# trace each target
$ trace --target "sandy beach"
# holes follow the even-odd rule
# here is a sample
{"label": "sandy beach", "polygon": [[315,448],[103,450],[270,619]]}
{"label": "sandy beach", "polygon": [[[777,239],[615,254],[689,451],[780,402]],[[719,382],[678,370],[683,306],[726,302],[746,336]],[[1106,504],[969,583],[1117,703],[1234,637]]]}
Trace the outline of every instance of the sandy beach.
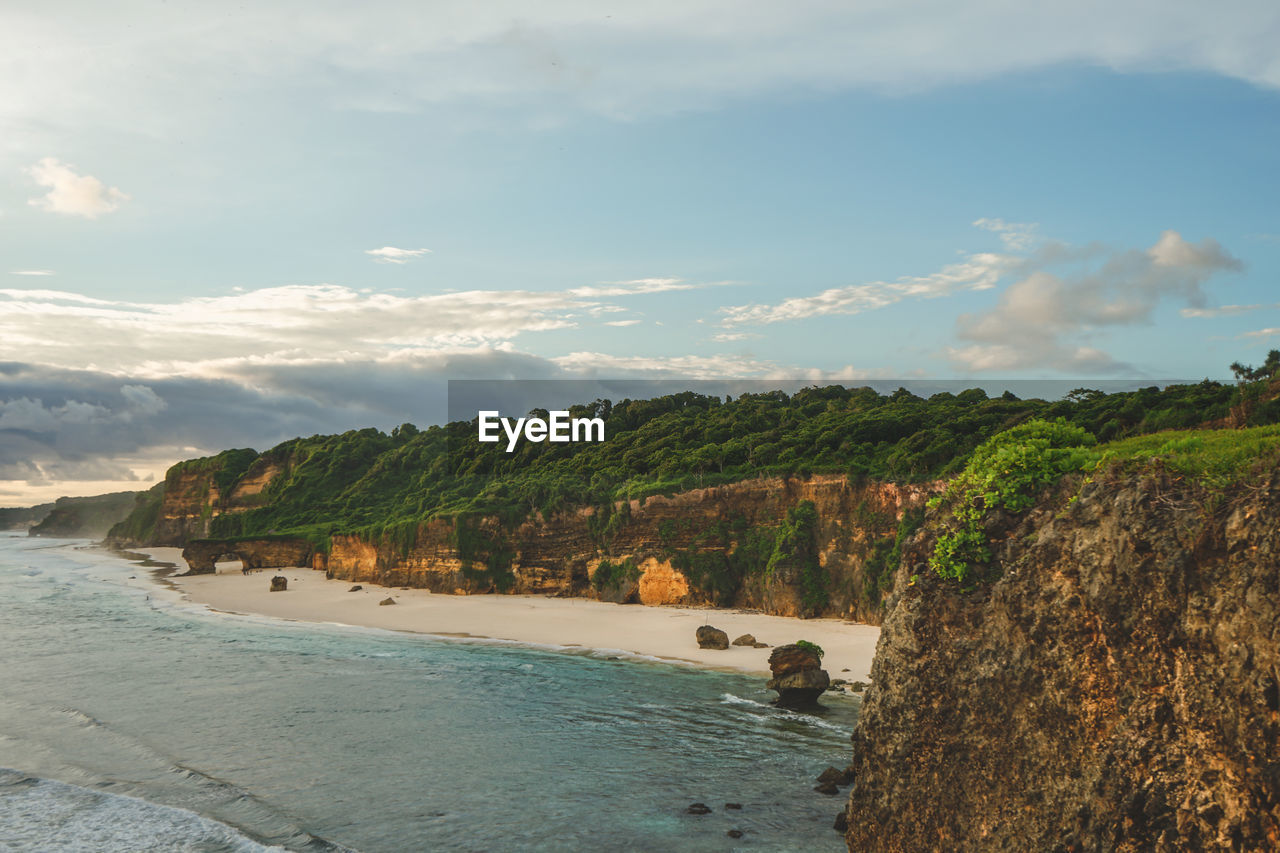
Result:
{"label": "sandy beach", "polygon": [[[453,636],[465,636],[571,648],[611,650],[713,668],[767,674],[769,649],[731,646],[728,650],[700,650],[695,641],[696,629],[707,622],[727,632],[731,640],[746,632],[773,646],[805,639],[825,649],[824,666],[835,680],[867,681],[880,629],[834,619],[807,620],[730,610],[612,604],[584,599],[502,595],[457,596],[363,584],[362,590],[353,593],[349,582],[326,579],[321,572],[304,568],[277,569],[242,575],[238,563],[219,565],[219,573],[170,578],[185,598],[218,611]],[[180,548],[152,548],[138,551],[158,561],[173,563],[185,571]],[[270,593],[270,577],[280,573],[289,579],[287,592]],[[393,607],[378,604],[387,596],[397,601]]]}

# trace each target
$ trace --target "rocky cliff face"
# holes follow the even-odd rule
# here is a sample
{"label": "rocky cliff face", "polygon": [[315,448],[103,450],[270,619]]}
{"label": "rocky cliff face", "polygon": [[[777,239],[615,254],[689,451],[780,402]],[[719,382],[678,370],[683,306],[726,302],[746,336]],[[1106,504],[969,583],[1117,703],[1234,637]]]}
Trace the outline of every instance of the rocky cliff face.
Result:
{"label": "rocky cliff face", "polygon": [[[729,600],[717,599],[680,567],[702,560],[715,562],[743,545],[744,536],[774,529],[802,501],[812,501],[818,515],[814,536],[824,580],[825,601],[816,612],[874,622],[880,618],[879,595],[866,593],[866,566],[874,544],[892,536],[903,511],[922,505],[935,488],[928,485],[871,484],[856,486],[839,476],[816,476],[806,479],[761,479],[620,505],[606,521],[597,509],[586,508],[524,523],[514,530],[504,530],[494,519],[483,519],[461,534],[451,521],[440,520],[421,525],[408,546],[335,535],[327,554],[317,553],[313,566],[343,580],[425,588],[450,593],[501,591],[541,594],[590,596],[648,604],[731,604],[783,615],[814,615],[803,602],[804,589],[793,568],[747,572]],[[592,583],[604,563],[628,566],[615,584]],[[477,556],[469,557],[462,542],[468,537],[482,542]]]}
{"label": "rocky cliff face", "polygon": [[152,545],[182,547],[190,540],[210,537],[212,520],[221,515],[238,513],[261,505],[263,491],[284,468],[283,461],[263,453],[225,494],[218,486],[219,459],[199,460],[202,464],[179,464],[170,469],[166,477],[164,491],[154,529],[154,534],[145,541],[124,541],[113,543],[121,546]]}
{"label": "rocky cliff face", "polygon": [[1003,577],[988,588],[967,593],[932,576],[925,565],[932,542],[926,533],[918,536],[904,554],[893,608],[886,619],[854,742],[847,838],[850,851],[1004,850],[1087,851],[1277,850],[1280,838],[1280,475],[1223,499],[1161,475],[1114,479],[1056,493],[1020,520],[996,519],[990,530]]}

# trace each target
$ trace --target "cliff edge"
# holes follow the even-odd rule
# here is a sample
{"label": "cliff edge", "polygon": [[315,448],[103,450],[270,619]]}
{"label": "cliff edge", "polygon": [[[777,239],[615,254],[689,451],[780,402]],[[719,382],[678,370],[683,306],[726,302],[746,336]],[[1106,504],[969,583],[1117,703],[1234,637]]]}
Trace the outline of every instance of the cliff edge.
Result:
{"label": "cliff edge", "polygon": [[996,512],[986,523],[996,580],[970,590],[937,576],[927,565],[935,541],[928,527],[907,544],[897,577],[896,602],[886,618],[854,742],[847,839],[851,851],[1004,850],[1085,851],[1280,850],[1280,476],[1274,463],[1227,487],[1209,488],[1158,466],[1062,483],[1020,517]]}

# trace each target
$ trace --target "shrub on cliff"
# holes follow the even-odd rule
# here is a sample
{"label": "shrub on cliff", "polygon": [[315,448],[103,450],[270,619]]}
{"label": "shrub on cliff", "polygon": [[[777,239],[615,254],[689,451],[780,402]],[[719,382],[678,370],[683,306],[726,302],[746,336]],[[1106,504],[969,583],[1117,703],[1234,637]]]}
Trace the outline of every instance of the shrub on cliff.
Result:
{"label": "shrub on cliff", "polygon": [[993,436],[976,449],[962,473],[949,484],[945,492],[930,502],[931,506],[948,508],[943,532],[938,536],[929,566],[940,576],[968,583],[976,566],[988,563],[990,556],[983,521],[988,512],[998,509],[1017,512],[1030,508],[1038,493],[1068,473],[1081,470],[1097,462],[1090,448],[1097,443],[1094,435],[1059,418],[1055,421],[1034,420]]}

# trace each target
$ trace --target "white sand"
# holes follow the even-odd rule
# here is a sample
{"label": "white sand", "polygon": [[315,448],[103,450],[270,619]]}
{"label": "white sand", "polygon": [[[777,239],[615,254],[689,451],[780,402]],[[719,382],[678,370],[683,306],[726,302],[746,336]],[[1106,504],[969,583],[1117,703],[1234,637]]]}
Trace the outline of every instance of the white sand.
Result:
{"label": "white sand", "polygon": [[[304,568],[274,569],[243,576],[237,563],[218,565],[218,573],[171,578],[185,598],[216,610],[303,621],[325,622],[444,635],[480,637],[555,646],[613,650],[715,668],[767,674],[770,649],[731,646],[729,650],[699,650],[695,640],[696,629],[707,622],[727,632],[731,640],[746,632],[773,646],[803,639],[818,644],[826,652],[823,663],[833,679],[867,681],[879,631],[877,627],[830,619],[805,620],[732,610],[662,606],[620,605],[584,599],[505,595],[442,595],[418,589],[402,590],[365,583],[359,592],[350,592],[351,582],[326,579],[321,572]],[[179,548],[153,548],[139,552],[185,568]],[[288,578],[288,591],[270,593],[270,579],[276,573]],[[380,606],[378,602],[390,596],[398,602],[393,606]]]}

